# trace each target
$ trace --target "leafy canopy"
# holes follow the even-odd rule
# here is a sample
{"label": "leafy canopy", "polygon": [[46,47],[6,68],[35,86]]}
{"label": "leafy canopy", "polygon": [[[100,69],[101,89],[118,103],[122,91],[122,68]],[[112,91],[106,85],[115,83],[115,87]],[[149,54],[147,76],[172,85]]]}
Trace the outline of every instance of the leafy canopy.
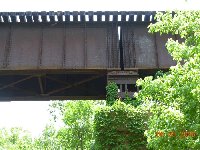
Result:
{"label": "leafy canopy", "polygon": [[9,129],[2,128],[4,129],[0,129],[0,150],[6,149],[11,150],[19,150],[17,149],[24,150],[28,150],[32,149],[32,139],[29,132],[22,129],[20,128],[14,127]]}
{"label": "leafy canopy", "polygon": [[[168,150],[173,149],[200,149],[200,134],[199,136],[200,128],[200,80],[200,11],[177,11],[174,13],[170,12],[162,13],[161,12],[157,13],[156,18],[157,22],[149,26],[151,32],[159,32],[162,34],[180,35],[184,42],[176,41],[172,39],[169,39],[166,45],[168,51],[177,62],[176,66],[171,67],[168,73],[153,79],[153,77],[147,77],[143,80],[141,79],[137,81],[137,85],[142,87],[142,89],[136,96],[138,100],[142,101],[144,106],[149,107],[152,114],[148,123],[148,129],[146,132],[149,148]],[[186,136],[181,134],[185,132],[195,132],[197,136]],[[161,137],[155,136],[157,131],[162,131],[165,135]],[[177,136],[169,136],[168,132],[174,132]]]}
{"label": "leafy canopy", "polygon": [[145,111],[141,109],[133,107],[135,106],[125,104],[125,103],[118,100],[111,106],[106,106],[96,111],[95,116],[94,124],[95,138],[95,148],[93,148],[98,150],[103,149],[111,149],[115,150],[122,149],[129,149],[133,150],[135,149],[139,150],[141,149],[142,150],[146,148],[146,139],[144,136],[144,132],[146,125],[146,119],[147,115],[146,111]]}

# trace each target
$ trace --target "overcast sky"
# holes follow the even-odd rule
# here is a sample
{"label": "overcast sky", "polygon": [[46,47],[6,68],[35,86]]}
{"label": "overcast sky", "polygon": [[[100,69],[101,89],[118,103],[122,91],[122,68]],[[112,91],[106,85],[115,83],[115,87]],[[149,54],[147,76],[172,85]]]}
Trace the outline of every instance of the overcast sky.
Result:
{"label": "overcast sky", "polygon": [[118,11],[121,10],[125,11],[136,10],[159,10],[180,9],[199,9],[200,7],[200,1],[198,0],[97,0],[45,0],[0,0],[0,7],[1,11],[39,11],[43,10],[47,11],[52,10],[52,11],[63,10],[71,10],[69,11],[78,10],[76,11],[82,10],[86,11],[87,10],[95,10],[93,11],[102,10],[102,11],[109,10],[114,10]]}
{"label": "overcast sky", "polygon": [[[183,10],[187,9],[192,10],[196,10],[200,9],[200,0],[187,0],[187,2],[184,0],[101,0],[97,1],[93,0],[0,0],[0,11],[3,12],[8,11],[6,12],[17,11],[81,11],[79,10],[86,11],[90,10],[95,11],[121,11],[156,10],[170,10],[179,9]],[[0,127],[9,127],[18,126],[30,131],[35,136],[39,134],[45,126],[49,119],[49,115],[47,110],[48,108],[49,102],[0,102]]]}
{"label": "overcast sky", "polygon": [[26,130],[30,131],[33,135],[33,136],[37,136],[42,130],[46,125],[48,121],[49,117],[48,110],[48,103],[50,102],[46,102],[42,101],[44,102],[1,102],[0,105],[0,128],[4,127],[8,128],[15,127],[21,127]]}

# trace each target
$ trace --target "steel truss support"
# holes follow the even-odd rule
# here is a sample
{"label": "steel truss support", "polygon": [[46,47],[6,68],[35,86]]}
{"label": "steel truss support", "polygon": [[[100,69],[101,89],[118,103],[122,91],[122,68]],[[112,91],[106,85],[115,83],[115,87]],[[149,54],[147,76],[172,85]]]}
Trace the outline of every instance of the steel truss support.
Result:
{"label": "steel truss support", "polygon": [[138,87],[136,87],[136,82],[138,78],[138,71],[136,70],[132,71],[114,71],[108,72],[107,76],[107,80],[108,84],[110,82],[115,82],[118,86],[118,93],[120,98],[125,98],[126,94],[127,95],[131,97],[133,97],[134,93],[138,91]]}
{"label": "steel truss support", "polygon": [[78,86],[85,83],[96,79],[104,75],[96,75],[98,76],[94,76],[80,81],[73,84],[71,84],[61,88],[48,92],[47,95],[51,95],[65,90],[67,89],[71,89],[70,88]]}

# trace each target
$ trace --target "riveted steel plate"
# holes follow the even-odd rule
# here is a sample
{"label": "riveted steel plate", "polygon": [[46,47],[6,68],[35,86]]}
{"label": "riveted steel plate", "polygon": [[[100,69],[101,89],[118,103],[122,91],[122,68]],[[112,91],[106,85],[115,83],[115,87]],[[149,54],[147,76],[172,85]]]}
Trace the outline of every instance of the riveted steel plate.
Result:
{"label": "riveted steel plate", "polygon": [[41,32],[41,28],[37,26],[25,25],[16,25],[12,27],[11,41],[10,46],[10,52],[8,60],[8,69],[16,70],[19,69],[19,70],[24,69],[36,69],[38,66],[39,57],[39,53],[41,45],[40,44]]}
{"label": "riveted steel plate", "polygon": [[107,56],[106,58],[107,53],[106,32],[107,31],[106,28],[88,28],[87,31],[87,67],[90,68],[107,68]]}
{"label": "riveted steel plate", "polygon": [[9,33],[10,35],[10,30],[9,26],[1,25],[0,26],[0,68],[3,68],[6,63],[5,60],[6,62],[6,52],[9,48],[9,41],[10,37]]}
{"label": "riveted steel plate", "polygon": [[57,69],[62,68],[64,51],[64,35],[65,30],[63,26],[49,25],[50,26],[45,26],[43,29],[43,36],[41,40],[42,40],[42,44],[41,51],[42,49],[41,60],[41,68],[46,69],[44,68],[51,69]]}
{"label": "riveted steel plate", "polygon": [[85,29],[80,27],[73,28],[68,26],[67,25],[66,29],[65,50],[65,68],[76,69],[80,69],[80,68],[84,69],[85,60],[85,54],[86,50],[84,49],[85,41]]}
{"label": "riveted steel plate", "polygon": [[2,24],[6,26],[6,30],[4,30],[5,26],[1,28],[2,32],[1,37],[1,54],[2,54],[0,58],[1,62],[1,68],[4,67],[3,70],[21,70],[44,69],[96,69],[119,68],[119,54],[118,43],[117,26],[113,27],[113,25],[105,23],[101,24],[95,23],[85,24],[81,23],[69,24],[61,23],[63,24],[51,23],[42,23],[29,24],[25,23],[23,24],[4,24]]}

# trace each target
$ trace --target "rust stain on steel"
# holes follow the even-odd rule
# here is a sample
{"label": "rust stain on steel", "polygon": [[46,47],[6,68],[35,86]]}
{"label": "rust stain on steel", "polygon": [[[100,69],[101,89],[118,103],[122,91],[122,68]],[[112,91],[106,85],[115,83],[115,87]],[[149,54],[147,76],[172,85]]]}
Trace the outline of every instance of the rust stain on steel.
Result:
{"label": "rust stain on steel", "polygon": [[87,24],[85,21],[84,26],[84,67],[87,68]]}
{"label": "rust stain on steel", "polygon": [[128,26],[123,26],[125,29],[123,33],[123,40],[124,52],[125,68],[156,68],[156,58],[155,41],[154,36],[149,34],[148,32],[147,25],[132,25]]}
{"label": "rust stain on steel", "polygon": [[156,40],[158,52],[158,56],[159,68],[169,68],[171,66],[175,65],[176,63],[172,58],[170,54],[168,52],[165,45],[169,37],[170,39],[170,37],[175,38],[172,36],[168,35],[164,34],[166,35],[162,35],[160,36],[157,32],[156,36]]}
{"label": "rust stain on steel", "polygon": [[10,34],[10,30],[9,26],[4,25],[0,25],[0,68],[1,68],[5,67],[6,61],[5,63],[6,59],[5,59],[6,57],[6,52],[9,46]]}
{"label": "rust stain on steel", "polygon": [[[149,68],[153,69],[162,68],[168,68],[173,65],[175,65],[175,60],[174,62],[166,49],[165,44],[167,40],[170,36],[168,35],[159,36],[158,34],[154,35],[148,33],[147,25],[124,25],[123,28],[123,38],[124,58],[124,64],[126,69],[129,68],[136,68],[145,69]],[[135,64],[134,61],[134,57],[135,59]]]}
{"label": "rust stain on steel", "polygon": [[106,57],[107,64],[107,68],[118,68],[120,67],[119,62],[120,64],[119,51],[119,42],[118,37],[119,39],[118,34],[118,26],[115,24],[111,24],[113,25],[108,25],[107,29],[106,30],[106,39],[105,39],[107,44],[106,45],[106,52],[105,52],[107,56]]}
{"label": "rust stain on steel", "polygon": [[135,42],[136,60],[136,68],[156,68],[156,55],[155,44],[153,35],[149,34],[146,26],[137,26],[135,30]]}
{"label": "rust stain on steel", "polygon": [[112,57],[113,55],[112,59],[113,57],[112,61],[112,65],[111,63],[112,68],[119,68],[120,57],[119,46],[119,42],[118,37],[119,39],[118,34],[118,26],[117,24],[113,24],[112,22],[112,27],[109,28],[110,31],[111,29],[112,37],[112,43],[106,43],[112,45],[110,46],[111,48],[110,50],[111,52]]}
{"label": "rust stain on steel", "polygon": [[63,69],[65,65],[66,55],[66,50],[65,52],[66,45],[66,24],[64,24],[64,28],[62,29],[63,35],[62,34],[63,38],[62,52],[62,67]]}
{"label": "rust stain on steel", "polygon": [[[131,30],[129,29],[127,24],[123,24],[122,27],[122,36],[121,34],[122,39],[123,55],[124,59],[123,60],[124,62],[123,63],[125,68],[130,68],[131,65],[133,69],[134,68],[135,68],[134,58],[135,54],[135,47],[134,43],[135,45],[134,29]],[[130,56],[132,57],[129,57]],[[133,59],[130,59],[131,58]]]}
{"label": "rust stain on steel", "polygon": [[38,65],[37,63],[38,70],[40,68],[42,61],[43,45],[43,25],[41,25],[40,30],[40,39],[39,48],[38,52],[39,50],[38,57]]}

